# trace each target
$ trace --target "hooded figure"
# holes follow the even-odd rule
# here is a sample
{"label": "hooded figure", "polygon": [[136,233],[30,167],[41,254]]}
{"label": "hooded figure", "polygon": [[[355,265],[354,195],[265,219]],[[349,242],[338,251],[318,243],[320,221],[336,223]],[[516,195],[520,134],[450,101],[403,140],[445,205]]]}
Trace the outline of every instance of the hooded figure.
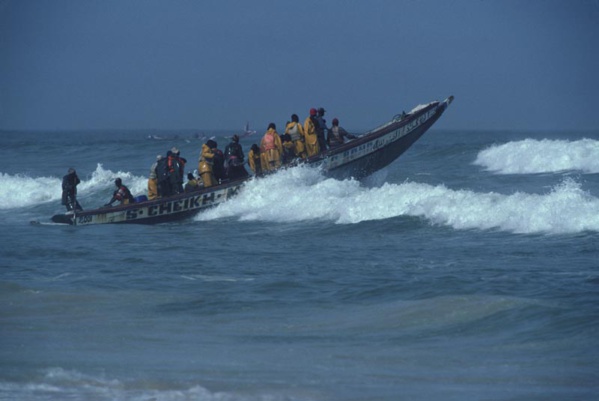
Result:
{"label": "hooded figure", "polygon": [[306,156],[304,130],[303,126],[299,122],[299,118],[295,113],[291,117],[291,122],[287,123],[286,127],[285,134],[289,134],[293,143],[296,157],[300,157],[305,160]]}
{"label": "hooded figure", "polygon": [[160,197],[167,197],[173,194],[172,192],[169,179],[169,175],[167,163],[168,161],[168,155],[172,152],[170,151],[167,152],[167,157],[163,157],[157,158],[156,167],[156,171],[158,186],[158,193]]}
{"label": "hooded figure", "polygon": [[256,177],[261,177],[263,174],[262,158],[260,154],[260,149],[257,144],[252,144],[250,151],[248,155],[250,168],[253,172]]}
{"label": "hooded figure", "polygon": [[80,182],[80,179],[78,177],[74,168],[69,168],[67,174],[63,177],[62,184],[62,204],[66,206],[67,211],[72,211],[74,210],[79,211],[83,210],[76,198],[77,192],[77,186]]}
{"label": "hooded figure", "polygon": [[263,165],[267,171],[275,171],[281,166],[282,144],[281,139],[276,130],[276,126],[274,123],[270,123],[267,131],[264,135],[261,142],[261,155],[263,159]]}
{"label": "hooded figure", "polygon": [[216,148],[216,144],[213,140],[209,140],[204,144],[202,145],[202,149],[200,154],[198,166],[198,170],[204,184],[204,187],[207,188],[212,186],[216,184],[216,180],[213,173],[214,153],[212,149]]}
{"label": "hooded figure", "polygon": [[234,135],[231,141],[225,149],[225,158],[226,174],[228,178],[233,180],[235,179],[244,178],[248,176],[248,174],[244,167],[244,153],[242,147],[239,143],[239,135]]}
{"label": "hooded figure", "polygon": [[313,107],[310,111],[310,115],[306,119],[304,123],[304,129],[305,145],[306,149],[307,157],[310,157],[318,154],[320,151],[318,140],[317,131],[318,123],[316,114],[318,113]]}
{"label": "hooded figure", "polygon": [[162,155],[157,155],[156,160],[152,165],[150,169],[150,172],[148,180],[148,199],[151,200],[156,199],[159,197],[157,169],[158,163],[162,158]]}

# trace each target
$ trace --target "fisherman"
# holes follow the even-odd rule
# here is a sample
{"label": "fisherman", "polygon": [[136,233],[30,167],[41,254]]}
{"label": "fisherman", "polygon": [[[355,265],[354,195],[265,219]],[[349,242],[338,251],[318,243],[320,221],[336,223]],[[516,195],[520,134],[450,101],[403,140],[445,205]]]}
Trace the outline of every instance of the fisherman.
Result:
{"label": "fisherman", "polygon": [[170,187],[173,194],[183,193],[183,175],[184,167],[186,160],[181,158],[179,150],[175,147],[173,147],[170,152],[167,159],[167,164],[169,177]]}
{"label": "fisherman", "polygon": [[248,155],[250,168],[256,177],[260,177],[263,175],[262,158],[260,153],[260,149],[257,144],[252,144],[250,151]]}
{"label": "fisherman", "polygon": [[156,167],[156,172],[158,184],[158,195],[161,197],[168,197],[172,195],[171,184],[170,186],[168,167],[167,165],[168,159],[172,152],[168,150],[167,157],[163,157],[157,158]]}
{"label": "fisherman", "polygon": [[62,184],[62,204],[66,206],[67,212],[79,211],[83,210],[76,198],[77,192],[77,186],[80,182],[80,181],[74,168],[69,168],[66,175],[63,177]]}
{"label": "fisherman", "polygon": [[329,132],[327,139],[330,148],[342,145],[345,141],[345,138],[354,139],[357,137],[351,134],[350,134],[343,128],[339,126],[339,121],[336,117],[332,121],[332,126]]}
{"label": "fisherman", "polygon": [[187,175],[188,182],[185,185],[184,190],[186,193],[196,191],[200,189],[199,184],[197,180],[191,172]]}
{"label": "fisherman", "polygon": [[213,163],[213,173],[217,183],[222,183],[227,179],[225,167],[225,157],[222,151],[218,149],[218,145],[214,140],[214,147],[212,150],[214,154]]}
{"label": "fisherman", "polygon": [[150,200],[157,199],[160,195],[158,187],[157,169],[158,163],[163,157],[160,155],[156,155],[156,161],[151,165],[150,172],[148,180],[148,199]]}
{"label": "fisherman", "polygon": [[114,192],[112,197],[110,201],[103,206],[111,206],[116,201],[120,201],[120,205],[126,205],[134,202],[133,195],[132,197],[130,190],[126,186],[122,184],[121,178],[115,178],[115,186],[118,188]]}
{"label": "fisherman", "polygon": [[326,124],[326,120],[324,119],[325,109],[320,107],[317,112],[317,117],[316,119],[318,123],[316,127],[317,137],[318,137],[319,147],[321,152],[325,152],[327,148],[326,143],[326,135],[328,131],[328,128]]}
{"label": "fisherman", "polygon": [[304,135],[304,130],[302,126],[299,122],[299,118],[296,113],[291,116],[291,122],[287,123],[285,131],[285,134],[289,134],[294,145],[295,156],[304,159],[306,158],[305,142]]}
{"label": "fisherman", "polygon": [[212,149],[216,147],[216,143],[212,140],[208,140],[202,147],[201,153],[199,158],[198,169],[200,176],[202,179],[205,188],[211,187],[216,184],[216,180],[213,173],[213,167],[214,153]]}
{"label": "fisherman", "polygon": [[279,135],[276,130],[276,124],[271,122],[268,127],[268,128],[261,141],[261,153],[264,163],[263,165],[266,171],[276,171],[281,165],[282,144]]}
{"label": "fisherman", "polygon": [[294,160],[296,156],[295,155],[295,149],[294,144],[289,134],[281,134],[282,148],[282,164],[287,165],[291,164]]}
{"label": "fisherman", "polygon": [[226,176],[231,180],[248,177],[248,174],[244,166],[244,153],[242,147],[239,143],[239,135],[233,135],[231,142],[226,146],[225,151],[225,160]]}
{"label": "fisherman", "polygon": [[320,152],[319,143],[317,133],[317,128],[318,124],[317,117],[317,111],[315,108],[311,108],[309,117],[307,117],[304,123],[304,134],[307,157],[310,157],[316,155]]}

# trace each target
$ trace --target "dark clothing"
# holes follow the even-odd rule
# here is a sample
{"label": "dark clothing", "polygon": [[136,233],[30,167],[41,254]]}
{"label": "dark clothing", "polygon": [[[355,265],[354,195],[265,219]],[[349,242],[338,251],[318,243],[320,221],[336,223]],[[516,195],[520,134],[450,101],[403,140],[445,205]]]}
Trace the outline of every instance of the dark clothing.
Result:
{"label": "dark clothing", "polygon": [[67,211],[78,210],[78,211],[83,210],[76,198],[77,192],[77,186],[80,182],[80,180],[76,174],[77,173],[69,173],[63,177],[62,184],[62,204],[66,206]]}
{"label": "dark clothing", "polygon": [[158,184],[158,189],[160,197],[167,197],[172,195],[169,178],[168,167],[167,165],[168,159],[163,157],[163,158],[157,161],[156,172]]}
{"label": "dark clothing", "polygon": [[225,149],[225,158],[226,176],[230,179],[235,179],[248,177],[249,175],[244,167],[244,155],[242,147],[239,143],[232,141]]}
{"label": "dark clothing", "polygon": [[214,154],[213,160],[213,164],[212,168],[214,176],[218,182],[226,179],[226,173],[224,164],[225,160],[223,152],[216,148],[213,148],[212,150]]}
{"label": "dark clothing", "polygon": [[173,154],[172,154],[167,157],[167,164],[169,179],[170,188],[172,194],[183,193],[183,175],[182,164],[184,169],[184,163],[181,162],[180,158]]}
{"label": "dark clothing", "polygon": [[328,130],[328,129],[326,125],[326,120],[321,116],[317,116],[319,117],[316,117],[315,127],[319,145],[320,151],[321,152],[322,152],[326,151],[327,147],[326,134]]}

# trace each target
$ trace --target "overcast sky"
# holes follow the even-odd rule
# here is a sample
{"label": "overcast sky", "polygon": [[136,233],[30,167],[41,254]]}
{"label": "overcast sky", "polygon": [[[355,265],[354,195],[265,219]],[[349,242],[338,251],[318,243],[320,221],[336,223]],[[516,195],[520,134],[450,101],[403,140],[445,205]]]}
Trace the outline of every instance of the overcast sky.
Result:
{"label": "overcast sky", "polygon": [[386,121],[395,114],[421,104],[455,95],[456,101],[435,128],[554,130],[599,129],[599,66],[599,0],[373,0],[361,1],[339,0],[0,0],[0,129],[101,129],[105,128],[200,129],[241,128],[247,121],[260,132],[272,121],[282,126],[294,112],[303,120],[311,107],[326,107],[329,121],[335,116],[349,129],[368,129]]}

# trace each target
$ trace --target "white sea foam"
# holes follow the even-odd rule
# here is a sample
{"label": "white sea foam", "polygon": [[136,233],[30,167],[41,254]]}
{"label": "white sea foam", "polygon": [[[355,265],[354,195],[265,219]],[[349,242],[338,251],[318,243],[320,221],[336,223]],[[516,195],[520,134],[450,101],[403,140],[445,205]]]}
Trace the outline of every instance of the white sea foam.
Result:
{"label": "white sea foam", "polygon": [[527,139],[519,141],[511,142],[499,145],[494,145],[480,152],[473,164],[481,166],[490,171],[500,174],[530,174],[556,172],[572,170],[578,170],[584,173],[599,173],[599,141],[590,139],[583,139],[574,141],[562,140],[550,140],[546,139],[540,140]]}
{"label": "white sea foam", "polygon": [[222,218],[236,218],[242,221],[298,222],[312,220],[322,220],[342,224],[349,224],[404,216],[421,217],[433,224],[450,226],[456,229],[494,229],[517,233],[573,233],[585,231],[599,231],[599,199],[584,191],[580,183],[568,178],[547,193],[542,195],[517,192],[512,194],[482,193],[466,190],[454,190],[441,185],[435,186],[413,182],[398,184],[386,184],[376,188],[367,188],[352,180],[340,181],[322,178],[316,170],[308,168],[298,168],[280,172],[264,179],[250,182],[238,196],[214,209],[206,211],[197,216],[197,220],[210,220]]}
{"label": "white sea foam", "polygon": [[[54,202],[60,204],[62,193],[61,185],[63,177],[31,177],[23,175],[12,175],[0,173],[0,209],[11,209],[31,206],[43,203]],[[134,196],[138,194],[145,194],[147,190],[147,178],[134,175],[128,172],[114,172],[104,169],[101,164],[98,164],[95,171],[89,177],[79,176],[81,182],[77,188],[80,199],[103,192],[110,194],[114,189],[114,178],[121,177],[124,184],[128,186]],[[97,206],[108,199],[98,199]]]}
{"label": "white sea foam", "polygon": [[[361,222],[405,216],[420,217],[434,224],[450,226],[456,229],[494,229],[518,233],[573,233],[585,231],[599,231],[599,199],[584,191],[581,184],[571,179],[567,179],[544,195],[517,192],[512,194],[483,193],[466,190],[449,189],[442,185],[435,186],[413,182],[405,182],[401,184],[386,184],[373,188],[365,187],[355,180],[340,181],[323,177],[318,170],[306,166],[285,170],[265,178],[248,182],[238,196],[216,208],[201,213],[195,218],[201,221],[225,218],[235,218],[241,221],[269,221],[274,222],[329,221],[339,224],[355,224]],[[60,178],[15,176],[0,173],[0,186],[6,189],[0,193],[0,209],[10,209],[50,202],[61,202]],[[85,209],[87,201],[99,205],[112,193],[114,177],[121,176],[134,195],[146,193],[147,179],[127,172],[113,172],[98,165],[90,177],[82,177],[82,182],[79,186],[79,195]]]}
{"label": "white sea foam", "polygon": [[20,400],[35,399],[50,399],[54,400],[63,399],[118,400],[146,401],[150,400],[161,401],[184,401],[188,400],[207,401],[243,401],[286,400],[294,398],[272,394],[257,395],[253,394],[244,394],[229,392],[211,392],[198,384],[185,387],[173,382],[170,386],[163,381],[152,383],[150,379],[139,382],[122,381],[115,379],[108,379],[102,376],[94,376],[60,368],[51,368],[46,370],[38,382],[30,382],[26,384],[0,381],[0,394],[5,394],[10,399]]}

